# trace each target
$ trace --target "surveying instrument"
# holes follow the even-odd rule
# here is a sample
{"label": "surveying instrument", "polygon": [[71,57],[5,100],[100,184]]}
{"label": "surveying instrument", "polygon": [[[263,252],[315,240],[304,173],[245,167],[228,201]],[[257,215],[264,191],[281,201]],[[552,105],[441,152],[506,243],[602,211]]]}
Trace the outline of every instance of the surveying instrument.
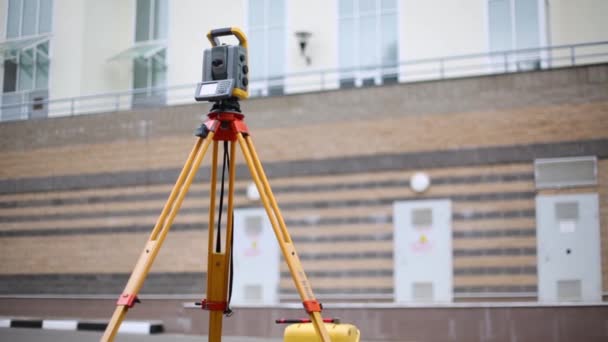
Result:
{"label": "surveying instrument", "polygon": [[[195,133],[198,138],[183,167],[164,207],[139,258],[123,292],[119,297],[116,308],[101,340],[112,342],[128,310],[139,301],[137,296],[164,241],[210,145],[212,145],[212,154],[208,232],[207,298],[196,304],[209,311],[209,342],[221,342],[223,316],[231,313],[229,302],[232,267],[234,188],[236,172],[236,145],[239,145],[279,245],[305,309],[314,328],[312,339],[330,342],[330,336],[321,316],[322,306],[315,298],[266,176],[240,109],[239,100],[248,98],[248,77],[247,38],[239,28],[223,28],[209,31],[207,37],[213,47],[204,51],[203,72],[203,81],[197,85],[195,97],[196,101],[208,101],[213,103],[207,119]],[[219,142],[223,142],[224,147],[222,177],[217,225],[216,230],[216,185],[218,177],[218,152]],[[221,220],[223,203],[224,175],[227,166],[228,170],[228,189],[225,234],[221,234]],[[236,36],[240,45],[220,45],[219,36]]]}

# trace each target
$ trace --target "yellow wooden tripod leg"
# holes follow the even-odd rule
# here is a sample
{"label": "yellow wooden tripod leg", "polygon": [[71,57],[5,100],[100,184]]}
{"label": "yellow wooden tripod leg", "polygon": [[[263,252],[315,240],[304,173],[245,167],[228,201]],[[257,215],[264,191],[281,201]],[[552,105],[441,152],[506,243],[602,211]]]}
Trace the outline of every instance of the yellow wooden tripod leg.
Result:
{"label": "yellow wooden tripod leg", "polygon": [[223,313],[218,311],[214,311],[214,303],[218,301],[220,285],[216,284],[222,277],[221,272],[223,268],[224,259],[222,255],[215,253],[215,221],[216,199],[217,170],[218,160],[218,141],[214,141],[213,146],[213,154],[211,168],[210,199],[208,230],[208,257],[206,294],[208,303],[202,302],[203,307],[210,309],[209,314],[209,342],[221,341],[221,334]]}
{"label": "yellow wooden tripod leg", "polygon": [[202,304],[210,310],[209,317],[209,342],[220,342],[222,333],[223,316],[226,308],[228,296],[228,279],[231,250],[233,211],[234,203],[233,199],[236,170],[235,153],[236,144],[231,141],[230,146],[229,180],[228,191],[228,198],[227,217],[225,241],[225,249],[217,251],[213,244],[216,239],[214,226],[215,222],[214,211],[215,213],[215,200],[217,176],[218,143],[214,142],[212,167],[210,197],[209,230],[207,280],[207,302]]}
{"label": "yellow wooden tripod leg", "polygon": [[317,334],[323,342],[331,342],[329,335],[326,329],[320,312],[320,308],[315,298],[310,284],[304,271],[286,226],[275,198],[273,194],[262,166],[249,136],[245,137],[239,132],[237,138],[254,182],[258,190],[259,194],[276,236],[283,255],[286,261],[298,292],[315,328]]}
{"label": "yellow wooden tripod leg", "polygon": [[213,139],[214,133],[210,131],[206,138],[202,139],[198,139],[187,160],[179,176],[147,242],[137,262],[124,290],[117,303],[117,306],[109,323],[100,341],[113,341],[122,321],[127,313],[128,309],[132,307],[137,300],[137,295],[142,286],[155,258],[158,253],[175,217],[178,212],[191,184],[194,179],[210,143]]}

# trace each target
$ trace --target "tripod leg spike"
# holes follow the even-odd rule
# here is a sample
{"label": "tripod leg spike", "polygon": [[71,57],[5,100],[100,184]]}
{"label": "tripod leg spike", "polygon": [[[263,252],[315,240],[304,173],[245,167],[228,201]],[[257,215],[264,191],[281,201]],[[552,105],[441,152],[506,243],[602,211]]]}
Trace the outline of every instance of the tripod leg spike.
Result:
{"label": "tripod leg spike", "polygon": [[[316,301],[309,282],[307,278],[288,232],[279,208],[262,167],[249,136],[245,137],[240,133],[237,133],[237,139],[241,148],[252,177],[260,195],[263,204],[277,238],[278,242],[291,274],[293,280],[303,302],[312,301]],[[331,342],[329,335],[325,326],[320,312],[310,312],[309,315],[317,334],[323,342]]]}

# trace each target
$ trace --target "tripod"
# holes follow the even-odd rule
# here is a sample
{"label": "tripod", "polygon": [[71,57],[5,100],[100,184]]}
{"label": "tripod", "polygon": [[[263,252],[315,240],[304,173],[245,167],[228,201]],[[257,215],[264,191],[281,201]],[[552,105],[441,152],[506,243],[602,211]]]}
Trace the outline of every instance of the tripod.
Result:
{"label": "tripod", "polygon": [[[202,160],[210,145],[213,145],[210,187],[208,257],[207,298],[200,302],[202,309],[209,310],[209,342],[221,342],[223,315],[228,312],[228,293],[233,231],[234,185],[236,173],[236,143],[240,147],[252,178],[258,190],[262,202],[304,307],[310,318],[317,334],[323,342],[331,342],[321,315],[322,306],[315,298],[296,251],[252,141],[237,99],[233,98],[228,100],[216,101],[208,115],[208,119],[197,131],[198,138],[183,167],[164,207],[137,262],[124,290],[117,302],[117,306],[101,340],[112,342],[128,310],[139,301],[137,296],[164,241],[201,164]],[[219,246],[218,232],[213,229],[215,222],[216,191],[218,160],[218,144],[221,140],[229,145],[228,180],[227,219],[223,251]],[[218,246],[214,249],[213,240],[218,241]]]}

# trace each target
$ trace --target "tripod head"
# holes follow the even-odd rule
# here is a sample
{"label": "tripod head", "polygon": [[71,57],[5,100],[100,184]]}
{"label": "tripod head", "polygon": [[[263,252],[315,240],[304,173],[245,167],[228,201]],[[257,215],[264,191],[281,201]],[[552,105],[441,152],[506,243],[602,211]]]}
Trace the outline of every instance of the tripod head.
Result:
{"label": "tripod head", "polygon": [[230,112],[234,112],[241,113],[239,99],[235,97],[232,97],[224,100],[220,100],[212,101],[213,105],[212,106],[209,114],[213,113]]}
{"label": "tripod head", "polygon": [[237,132],[248,135],[248,129],[244,121],[244,116],[241,112],[240,105],[238,98],[233,97],[228,99],[214,101],[211,109],[207,115],[207,119],[195,132],[195,136],[203,138],[207,136],[209,132],[214,131],[216,135],[214,140],[224,140],[235,141]]}

